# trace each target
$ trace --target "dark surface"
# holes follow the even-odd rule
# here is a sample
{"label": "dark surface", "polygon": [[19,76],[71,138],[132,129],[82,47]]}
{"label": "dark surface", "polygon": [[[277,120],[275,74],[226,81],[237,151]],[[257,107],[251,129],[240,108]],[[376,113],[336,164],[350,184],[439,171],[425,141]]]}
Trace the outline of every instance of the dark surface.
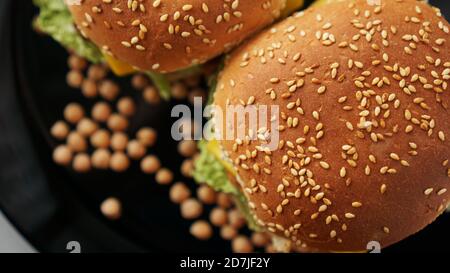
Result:
{"label": "dark surface", "polygon": [[[96,100],[85,100],[78,90],[68,88],[65,82],[67,52],[48,37],[41,36],[33,32],[30,26],[32,17],[35,11],[29,1],[17,1],[1,0],[0,5],[0,63],[0,207],[20,231],[38,250],[48,252],[64,252],[68,241],[80,241],[83,252],[138,252],[142,251],[199,252],[225,252],[230,250],[229,244],[217,237],[207,242],[197,241],[188,234],[189,222],[180,217],[178,206],[171,203],[168,198],[168,188],[155,183],[153,177],[141,174],[136,163],[125,175],[98,171],[84,175],[77,174],[67,169],[56,166],[51,159],[52,149],[56,144],[47,132],[55,121],[62,118],[62,110],[68,102],[77,101],[90,108]],[[157,128],[159,135],[158,144],[150,152],[158,155],[165,166],[177,171],[183,159],[177,156],[176,147],[169,134],[171,125],[170,110],[173,104],[164,104],[158,107],[150,107],[139,101],[139,113],[132,119],[130,132],[134,133],[136,129],[144,125]],[[386,250],[387,252],[414,251],[446,251],[450,241],[450,215],[445,215],[418,234]],[[123,201],[124,211],[122,219],[113,223],[103,218],[98,210],[100,202],[110,196],[116,196]],[[139,97],[137,91],[129,90],[129,78],[120,80],[126,94]],[[436,1],[447,15],[450,10],[450,3],[446,1]],[[177,172],[177,180],[184,179]]]}

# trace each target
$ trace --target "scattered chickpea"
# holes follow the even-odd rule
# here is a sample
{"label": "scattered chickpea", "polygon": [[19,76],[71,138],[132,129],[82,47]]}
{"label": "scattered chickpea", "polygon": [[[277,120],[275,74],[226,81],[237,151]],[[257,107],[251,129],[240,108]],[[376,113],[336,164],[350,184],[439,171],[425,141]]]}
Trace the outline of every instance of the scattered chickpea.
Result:
{"label": "scattered chickpea", "polygon": [[262,248],[262,247],[266,247],[270,242],[270,238],[269,237],[266,233],[262,232],[253,232],[251,238],[251,240],[254,245],[254,246]]}
{"label": "scattered chickpea", "polygon": [[86,69],[87,65],[87,61],[83,58],[76,55],[70,55],[68,59],[68,65],[71,69],[80,71]]}
{"label": "scattered chickpea", "polygon": [[240,235],[238,236],[232,240],[232,249],[234,253],[249,253],[253,252],[253,247],[250,241],[247,237],[243,235]]}
{"label": "scattered chickpea", "polygon": [[178,151],[182,156],[187,157],[192,157],[197,151],[197,145],[195,141],[193,140],[184,140],[178,143]]}
{"label": "scattered chickpea", "polygon": [[210,187],[208,185],[202,184],[204,185],[199,186],[197,190],[197,196],[201,202],[202,201],[205,205],[206,204],[210,205],[215,203],[217,199],[217,195],[215,191]]}
{"label": "scattered chickpea", "polygon": [[67,138],[67,146],[74,152],[82,152],[86,151],[88,146],[86,141],[84,137],[79,133],[75,131],[69,134]]}
{"label": "scattered chickpea", "polygon": [[221,227],[220,233],[221,237],[225,240],[231,240],[236,237],[238,233],[236,229],[233,227],[229,225],[225,225]]}
{"label": "scattered chickpea", "polygon": [[98,87],[100,95],[107,100],[112,101],[116,99],[119,94],[120,90],[119,86],[114,82],[111,80],[103,80],[99,85],[99,87]]}
{"label": "scattered chickpea", "polygon": [[221,227],[222,226],[226,225],[228,221],[227,213],[223,208],[217,207],[213,209],[212,209],[210,213],[210,217],[209,218],[211,223],[215,226]]}
{"label": "scattered chickpea", "polygon": [[163,169],[158,170],[156,174],[155,181],[156,179],[157,183],[164,185],[170,184],[173,180],[173,172],[166,168],[161,168]]}
{"label": "scattered chickpea", "polygon": [[187,160],[184,160],[181,166],[181,172],[183,176],[190,178],[192,178],[194,169],[194,165],[193,160],[189,159],[185,159]]}
{"label": "scattered chickpea", "polygon": [[143,127],[137,132],[136,136],[140,143],[141,143],[147,147],[152,147],[155,143],[157,140],[157,132],[152,128],[147,127]]}
{"label": "scattered chickpea", "polygon": [[74,170],[81,173],[85,173],[91,170],[91,162],[90,158],[87,154],[83,153],[80,153],[75,156],[73,161],[73,165],[72,165]]}
{"label": "scattered chickpea", "polygon": [[122,211],[122,207],[121,202],[117,198],[111,197],[104,200],[101,204],[100,209],[103,215],[109,219],[112,220],[117,220],[121,217]]}
{"label": "scattered chickpea", "polygon": [[146,102],[153,105],[159,104],[161,100],[161,98],[158,91],[155,87],[151,86],[149,86],[145,88],[143,92],[143,97]]}
{"label": "scattered chickpea", "polygon": [[111,157],[110,163],[110,167],[113,171],[118,172],[122,172],[126,171],[129,167],[130,166],[130,162],[127,156],[122,152],[115,152]]}
{"label": "scattered chickpea", "polygon": [[141,74],[135,74],[132,78],[131,83],[134,88],[138,90],[142,90],[149,84],[149,80],[148,79],[145,75]]}
{"label": "scattered chickpea", "polygon": [[190,229],[190,233],[196,238],[200,240],[207,240],[211,238],[213,234],[212,228],[210,224],[207,222],[203,220],[197,220],[191,225]]}
{"label": "scattered chickpea", "polygon": [[52,127],[50,131],[51,135],[56,139],[60,140],[64,140],[68,135],[70,130],[69,126],[63,121],[57,121]]}
{"label": "scattered chickpea", "polygon": [[192,198],[188,198],[190,199],[187,199],[181,203],[181,215],[186,219],[193,219],[197,218],[201,215],[203,211],[203,207],[201,203],[196,199]]}
{"label": "scattered chickpea", "polygon": [[225,209],[227,209],[231,207],[233,203],[231,199],[228,194],[221,192],[219,192],[217,198],[217,204],[221,207]]}
{"label": "scattered chickpea", "polygon": [[126,147],[127,149],[128,141],[128,137],[125,133],[121,132],[114,132],[111,138],[111,148],[115,151],[125,151]]}
{"label": "scattered chickpea", "polygon": [[106,77],[107,73],[107,69],[104,66],[100,65],[91,65],[88,70],[88,72],[87,74],[89,79],[91,79],[95,81],[99,81]]}
{"label": "scattered chickpea", "polygon": [[242,214],[237,208],[230,210],[228,214],[228,217],[230,224],[231,225],[237,229],[239,229],[243,227],[246,223],[245,219],[242,215]]}
{"label": "scattered chickpea", "polygon": [[268,244],[265,248],[265,252],[268,253],[277,253],[277,252],[273,244]]}
{"label": "scattered chickpea", "polygon": [[141,169],[144,173],[149,174],[153,174],[157,172],[161,167],[161,165],[160,161],[157,157],[153,155],[149,155],[142,159],[141,164],[140,162]]}
{"label": "scattered chickpea", "polygon": [[95,168],[99,169],[104,170],[108,169],[110,164],[111,154],[108,149],[98,149],[94,151],[91,157],[92,165]]}
{"label": "scattered chickpea", "polygon": [[73,88],[79,88],[82,84],[84,78],[82,73],[80,71],[76,70],[73,70],[69,71],[66,77],[66,81],[69,86]]}
{"label": "scattered chickpea", "polygon": [[95,81],[91,79],[85,79],[82,84],[81,87],[82,94],[87,98],[93,98],[97,96],[98,94],[97,85]]}
{"label": "scattered chickpea", "polygon": [[170,188],[170,192],[169,193],[170,199],[173,203],[180,204],[191,196],[191,192],[189,188],[187,187],[185,183],[181,182],[177,182]]}
{"label": "scattered chickpea", "polygon": [[124,97],[120,99],[117,104],[117,108],[120,114],[124,115],[124,116],[128,117],[132,116],[136,112],[136,108],[134,100],[130,97]]}
{"label": "scattered chickpea", "polygon": [[97,130],[98,129],[98,125],[95,122],[88,118],[82,118],[77,125],[77,132],[81,134],[81,135],[85,137],[89,137],[94,134]]}
{"label": "scattered chickpea", "polygon": [[121,115],[116,113],[113,113],[108,119],[107,124],[108,128],[115,132],[120,131],[125,131],[129,125],[129,123],[127,119]]}
{"label": "scattered chickpea", "polygon": [[171,88],[171,95],[174,99],[181,100],[185,99],[186,98],[188,94],[188,90],[185,84],[184,84],[180,82],[177,82],[173,84]]}
{"label": "scattered chickpea", "polygon": [[206,93],[203,89],[199,88],[192,89],[189,93],[188,99],[191,104],[194,104],[196,96],[198,99],[198,97],[201,98],[201,102],[204,103],[205,103],[206,99]]}
{"label": "scattered chickpea", "polygon": [[138,160],[144,157],[147,151],[146,147],[136,140],[132,140],[128,143],[127,148],[127,153],[130,158],[136,160]]}
{"label": "scattered chickpea", "polygon": [[189,87],[194,87],[199,86],[200,82],[201,79],[199,75],[191,75],[184,79],[184,83]]}
{"label": "scattered chickpea", "polygon": [[53,152],[53,160],[58,164],[63,166],[67,166],[71,163],[73,155],[72,156],[72,152],[67,146],[63,145],[59,145],[61,146],[56,147],[54,151]]}
{"label": "scattered chickpea", "polygon": [[76,103],[71,103],[67,105],[64,110],[64,117],[68,123],[75,124],[79,122],[84,116],[84,110],[82,106],[80,104]]}
{"label": "scattered chickpea", "polygon": [[91,145],[97,148],[108,148],[110,145],[110,134],[107,130],[103,129],[98,129],[90,138]]}
{"label": "scattered chickpea", "polygon": [[110,116],[112,111],[110,106],[108,103],[104,102],[97,102],[92,109],[91,114],[93,119],[99,122],[106,122]]}

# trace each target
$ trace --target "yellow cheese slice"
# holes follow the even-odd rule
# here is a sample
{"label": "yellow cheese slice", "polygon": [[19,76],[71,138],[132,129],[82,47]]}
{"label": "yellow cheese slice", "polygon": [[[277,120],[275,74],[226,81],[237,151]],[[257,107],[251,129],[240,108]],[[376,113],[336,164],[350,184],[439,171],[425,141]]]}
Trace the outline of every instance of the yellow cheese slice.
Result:
{"label": "yellow cheese slice", "polygon": [[133,73],[136,71],[133,67],[128,64],[117,59],[109,55],[105,54],[104,55],[105,59],[107,63],[113,72],[115,74],[118,76],[125,76]]}

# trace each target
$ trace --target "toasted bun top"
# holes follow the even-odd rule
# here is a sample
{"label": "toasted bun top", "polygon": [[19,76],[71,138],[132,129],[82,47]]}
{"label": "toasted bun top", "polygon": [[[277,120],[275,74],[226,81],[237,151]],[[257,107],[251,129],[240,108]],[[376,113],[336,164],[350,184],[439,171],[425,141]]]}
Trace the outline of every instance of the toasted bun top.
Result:
{"label": "toasted bun top", "polygon": [[83,34],[95,43],[102,49],[120,60],[144,70],[150,70],[160,72],[171,72],[204,62],[222,53],[263,27],[269,24],[280,15],[280,11],[286,5],[286,0],[254,0],[250,1],[228,0],[193,0],[189,1],[167,0],[81,0],[80,5],[72,4],[70,8],[76,23]]}
{"label": "toasted bun top", "polygon": [[[259,138],[251,141],[252,133],[248,131],[245,138],[221,142],[223,149],[236,166],[244,192],[258,221],[271,232],[285,236],[298,246],[311,250],[324,251],[364,251],[369,241],[377,241],[386,247],[420,230],[433,221],[448,206],[450,195],[450,135],[449,108],[450,49],[449,25],[438,10],[424,3],[411,0],[381,1],[381,6],[372,6],[365,0],[353,0],[310,9],[291,17],[262,33],[235,51],[230,57],[220,79],[215,97],[215,104],[223,109],[228,105],[277,105],[281,114],[271,116],[272,121],[279,120],[279,126],[272,129],[264,123],[252,132]],[[272,151],[261,146],[266,142],[275,139],[279,132],[278,147]]]}

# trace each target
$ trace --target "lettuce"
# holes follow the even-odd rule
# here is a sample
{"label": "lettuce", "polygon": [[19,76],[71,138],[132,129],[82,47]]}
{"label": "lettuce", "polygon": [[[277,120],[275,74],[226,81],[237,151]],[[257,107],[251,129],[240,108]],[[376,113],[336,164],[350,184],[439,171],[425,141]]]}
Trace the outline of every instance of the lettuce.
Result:
{"label": "lettuce", "polygon": [[233,185],[228,178],[226,170],[215,156],[208,150],[206,141],[201,140],[198,145],[201,153],[195,163],[194,178],[198,183],[205,183],[215,190],[219,192],[227,193],[233,196],[236,206],[243,214],[247,222],[249,228],[255,231],[259,231],[261,228],[256,222],[247,204],[247,199],[238,188]]}
{"label": "lettuce", "polygon": [[103,55],[96,45],[86,39],[79,33],[74,24],[71,14],[63,0],[33,0],[35,5],[40,8],[40,14],[34,22],[39,29],[49,35],[66,48],[74,51],[78,55],[85,58],[94,63],[98,63],[103,61]]}
{"label": "lettuce", "polygon": [[145,71],[145,74],[151,79],[153,83],[157,88],[161,97],[166,101],[170,100],[171,96],[171,88],[170,83],[166,76],[162,74],[152,72],[148,71]]}

